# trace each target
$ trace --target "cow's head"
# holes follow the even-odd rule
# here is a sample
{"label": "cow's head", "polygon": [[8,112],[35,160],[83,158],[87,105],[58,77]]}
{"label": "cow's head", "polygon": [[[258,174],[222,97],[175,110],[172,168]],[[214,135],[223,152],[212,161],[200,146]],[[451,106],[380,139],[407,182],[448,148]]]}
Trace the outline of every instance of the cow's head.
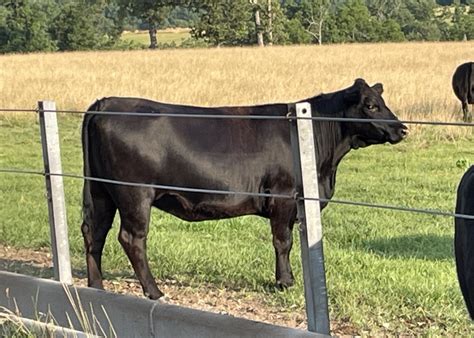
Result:
{"label": "cow's head", "polygon": [[345,123],[345,129],[351,137],[351,146],[355,149],[373,144],[379,144],[387,142],[394,144],[399,142],[407,136],[408,132],[407,127],[401,123],[386,105],[382,97],[383,89],[382,84],[378,83],[371,87],[362,79],[357,79],[352,87],[345,90],[344,95],[345,108],[344,117],[349,118],[390,120],[397,121],[392,123],[384,122],[349,122]]}

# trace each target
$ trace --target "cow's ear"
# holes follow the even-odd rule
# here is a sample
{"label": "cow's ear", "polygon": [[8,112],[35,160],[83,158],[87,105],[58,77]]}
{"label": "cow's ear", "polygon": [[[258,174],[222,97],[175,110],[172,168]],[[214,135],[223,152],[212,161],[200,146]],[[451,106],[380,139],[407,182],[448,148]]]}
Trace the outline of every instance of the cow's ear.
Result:
{"label": "cow's ear", "polygon": [[350,105],[355,104],[359,102],[361,98],[361,93],[360,89],[354,86],[355,87],[353,87],[345,92],[343,98],[344,98],[344,102]]}
{"label": "cow's ear", "polygon": [[372,89],[373,89],[380,95],[382,95],[383,91],[384,91],[383,86],[381,83],[378,83],[374,85],[373,84]]}
{"label": "cow's ear", "polygon": [[365,80],[361,78],[357,78],[354,82],[354,86],[360,86],[367,85],[366,81]]}

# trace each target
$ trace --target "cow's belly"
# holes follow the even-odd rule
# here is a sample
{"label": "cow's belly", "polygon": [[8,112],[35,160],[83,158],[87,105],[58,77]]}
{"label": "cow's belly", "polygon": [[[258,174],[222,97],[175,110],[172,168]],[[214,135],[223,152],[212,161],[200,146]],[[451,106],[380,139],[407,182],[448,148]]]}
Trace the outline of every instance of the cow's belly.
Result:
{"label": "cow's belly", "polygon": [[160,195],[153,204],[156,207],[175,216],[187,221],[194,221],[213,220],[253,214],[261,214],[260,200],[257,198],[216,195],[212,195],[205,197],[197,198],[191,194],[181,194],[173,192],[168,192]]}

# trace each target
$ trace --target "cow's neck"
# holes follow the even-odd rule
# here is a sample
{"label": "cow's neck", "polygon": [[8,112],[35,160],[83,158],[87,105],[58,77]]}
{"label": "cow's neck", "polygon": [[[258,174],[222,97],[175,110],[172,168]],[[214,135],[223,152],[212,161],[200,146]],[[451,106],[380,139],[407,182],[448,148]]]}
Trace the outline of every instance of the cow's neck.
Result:
{"label": "cow's neck", "polygon": [[[336,178],[337,166],[345,155],[350,151],[351,147],[350,139],[344,135],[344,131],[341,122],[337,121],[316,121],[313,123],[314,133],[316,140],[317,148],[318,168],[319,190],[321,198],[329,199],[333,196]],[[331,94],[324,94],[316,97],[311,100],[313,116],[336,117],[343,117],[345,107],[343,102],[342,93],[335,93]],[[322,204],[323,208],[326,203]]]}

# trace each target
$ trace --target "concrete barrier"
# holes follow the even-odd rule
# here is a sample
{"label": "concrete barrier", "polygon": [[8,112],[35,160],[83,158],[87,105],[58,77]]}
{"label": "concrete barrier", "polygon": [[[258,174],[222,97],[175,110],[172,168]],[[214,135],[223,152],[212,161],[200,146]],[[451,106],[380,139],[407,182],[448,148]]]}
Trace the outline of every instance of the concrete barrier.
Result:
{"label": "concrete barrier", "polygon": [[20,316],[29,320],[44,322],[50,316],[54,318],[55,325],[73,330],[110,337],[184,337],[226,337],[326,337],[326,336],[305,331],[258,322],[230,316],[217,314],[129,296],[125,296],[90,288],[77,288],[64,285],[55,281],[42,279],[6,272],[0,272],[0,306],[15,312],[19,312]]}

